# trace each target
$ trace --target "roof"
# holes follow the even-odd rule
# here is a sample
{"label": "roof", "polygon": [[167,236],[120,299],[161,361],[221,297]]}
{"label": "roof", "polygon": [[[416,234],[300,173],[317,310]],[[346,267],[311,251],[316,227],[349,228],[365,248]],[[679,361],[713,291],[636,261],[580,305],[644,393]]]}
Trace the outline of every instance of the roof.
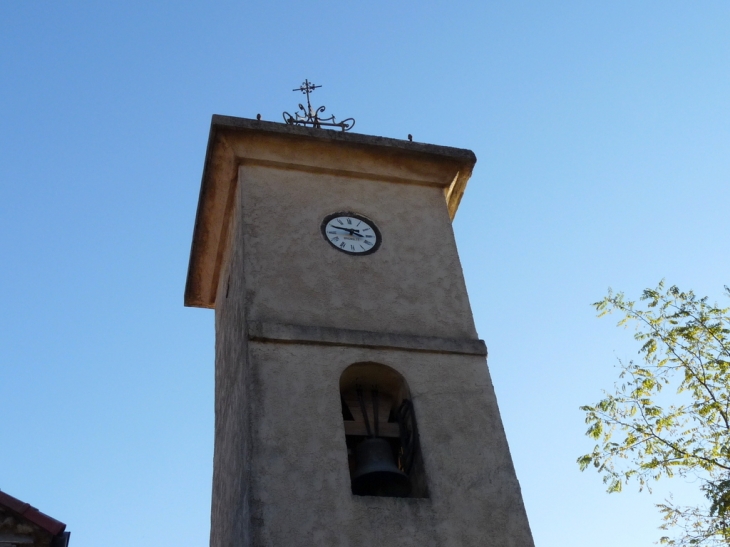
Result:
{"label": "roof", "polygon": [[18,499],[4,492],[0,491],[0,506],[7,509],[18,516],[38,526],[49,533],[54,536],[61,534],[67,528],[65,524],[41,512],[37,509],[29,504]]}

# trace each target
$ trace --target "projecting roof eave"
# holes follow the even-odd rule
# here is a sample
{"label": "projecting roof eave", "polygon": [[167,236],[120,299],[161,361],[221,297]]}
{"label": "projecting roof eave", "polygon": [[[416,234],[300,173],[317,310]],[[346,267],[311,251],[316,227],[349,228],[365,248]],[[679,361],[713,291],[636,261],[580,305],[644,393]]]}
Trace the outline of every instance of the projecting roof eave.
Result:
{"label": "projecting roof eave", "polygon": [[247,159],[240,149],[230,145],[238,138],[298,141],[305,145],[364,152],[414,164],[420,162],[441,167],[451,174],[437,185],[443,186],[449,214],[453,220],[476,161],[476,156],[470,150],[332,130],[327,130],[227,116],[213,115],[209,135],[194,229],[184,300],[185,306],[214,308],[217,283],[227,232],[237,174],[236,167]]}
{"label": "projecting roof eave", "polygon": [[63,533],[67,525],[39,511],[34,507],[4,492],[0,491],[0,506],[15,514],[19,517],[33,523],[53,536]]}

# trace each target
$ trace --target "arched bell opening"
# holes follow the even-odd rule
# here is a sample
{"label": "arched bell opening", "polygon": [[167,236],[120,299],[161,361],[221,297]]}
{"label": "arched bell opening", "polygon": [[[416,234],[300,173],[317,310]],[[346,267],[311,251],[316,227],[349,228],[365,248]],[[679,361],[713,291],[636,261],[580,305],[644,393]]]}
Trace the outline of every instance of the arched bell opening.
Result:
{"label": "arched bell opening", "polygon": [[356,363],[345,369],[340,378],[340,389],[343,419],[348,456],[352,492],[356,495],[399,497],[427,497],[426,482],[421,454],[415,415],[409,389],[403,376],[390,367],[377,363]]}

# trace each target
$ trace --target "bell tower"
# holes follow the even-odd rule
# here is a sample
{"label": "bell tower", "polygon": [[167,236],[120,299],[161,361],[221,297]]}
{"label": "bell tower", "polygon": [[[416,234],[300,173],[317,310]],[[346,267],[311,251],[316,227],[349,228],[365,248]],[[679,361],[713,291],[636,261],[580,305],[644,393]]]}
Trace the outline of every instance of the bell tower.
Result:
{"label": "bell tower", "polygon": [[211,547],[398,547],[533,546],[533,542],[486,363],[486,346],[476,333],[451,225],[476,159],[468,150],[348,133],[348,119],[329,131],[308,102],[309,110],[283,124],[213,115],[202,179],[185,294],[185,305],[215,309],[216,341],[215,384],[215,441],[211,531]]}

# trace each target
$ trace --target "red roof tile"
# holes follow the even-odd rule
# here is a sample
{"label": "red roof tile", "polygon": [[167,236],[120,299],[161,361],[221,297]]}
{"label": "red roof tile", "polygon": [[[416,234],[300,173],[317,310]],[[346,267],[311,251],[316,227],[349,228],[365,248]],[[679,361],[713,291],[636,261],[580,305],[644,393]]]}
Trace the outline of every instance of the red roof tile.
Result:
{"label": "red roof tile", "polygon": [[31,505],[0,491],[0,506],[6,508],[15,513],[19,516],[35,524],[55,536],[63,532],[67,528],[65,524],[39,511]]}

